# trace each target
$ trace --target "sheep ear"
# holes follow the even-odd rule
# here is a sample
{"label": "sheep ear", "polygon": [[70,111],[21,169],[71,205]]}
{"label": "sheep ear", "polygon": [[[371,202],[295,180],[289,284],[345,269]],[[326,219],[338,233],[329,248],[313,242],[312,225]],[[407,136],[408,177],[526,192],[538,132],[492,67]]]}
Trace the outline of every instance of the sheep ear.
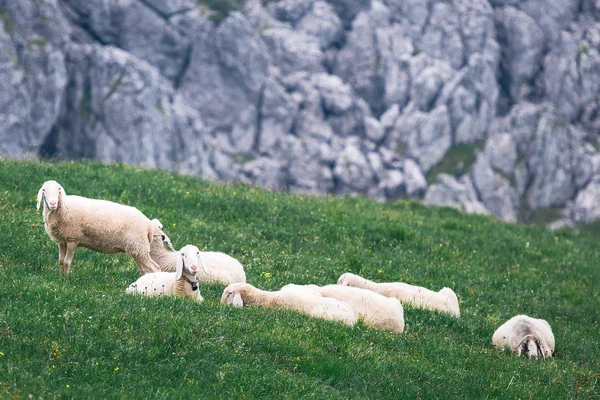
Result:
{"label": "sheep ear", "polygon": [[67,209],[66,198],[67,195],[64,189],[60,184],[59,187],[59,202]]}
{"label": "sheep ear", "polygon": [[239,293],[235,293],[231,304],[235,306],[236,307],[243,307],[243,300],[240,294]]}
{"label": "sheep ear", "polygon": [[43,187],[39,189],[37,196],[36,207],[36,211],[39,211],[41,202],[42,202],[43,196]]}
{"label": "sheep ear", "polygon": [[183,256],[180,252],[177,257],[176,270],[176,279],[181,279],[183,272],[184,265]]}

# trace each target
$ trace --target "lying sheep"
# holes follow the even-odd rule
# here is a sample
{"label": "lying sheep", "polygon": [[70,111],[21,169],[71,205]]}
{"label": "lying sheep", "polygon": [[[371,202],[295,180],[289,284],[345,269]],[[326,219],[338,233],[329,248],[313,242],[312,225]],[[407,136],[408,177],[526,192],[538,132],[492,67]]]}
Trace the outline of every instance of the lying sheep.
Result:
{"label": "lying sheep", "polygon": [[73,195],[67,195],[62,186],[55,181],[51,180],[44,183],[37,195],[37,210],[43,203],[43,214],[45,229],[50,238],[59,245],[59,260],[61,272],[67,276],[76,248],[80,246],[102,253],[116,253],[123,252],[133,257],[142,274],[158,270],[158,265],[150,258],[150,246],[152,239],[152,226],[150,220],[136,208],[108,201],[92,199]]}
{"label": "lying sheep", "polygon": [[320,287],[315,285],[300,285],[290,284],[285,286],[280,290],[283,292],[290,292],[301,293],[326,297],[342,301],[349,305],[352,309],[357,319],[362,319],[366,325],[376,328],[389,330],[395,332],[404,332],[404,318],[403,307],[398,299],[384,296],[369,290],[347,286],[335,285],[328,285]]}
{"label": "lying sheep", "polygon": [[196,275],[199,270],[200,261],[199,259],[200,251],[196,246],[190,245],[186,245],[176,253],[176,272],[155,272],[144,275],[139,278],[126,289],[126,293],[147,295],[151,296],[170,295],[180,296],[192,298],[198,302],[202,302],[203,298],[198,289],[198,280]]}
{"label": "lying sheep", "polygon": [[357,287],[371,290],[387,297],[394,297],[398,299],[403,303],[407,303],[416,307],[445,312],[457,317],[460,317],[458,298],[452,289],[446,287],[437,292],[421,287],[415,286],[400,282],[381,283],[377,283],[351,273],[343,273],[338,280],[338,285]]}
{"label": "lying sheep", "polygon": [[221,298],[221,303],[227,304],[231,304],[237,307],[241,307],[245,305],[255,305],[270,308],[288,309],[298,311],[314,317],[330,320],[340,321],[347,325],[354,325],[356,322],[356,318],[352,309],[348,304],[331,298],[327,298],[303,293],[301,294],[290,292],[275,291],[275,292],[264,291],[246,283],[234,283],[226,287]]}
{"label": "lying sheep", "polygon": [[536,358],[540,356],[545,359],[553,356],[555,345],[555,340],[550,326],[546,320],[533,318],[523,315],[517,315],[500,326],[494,333],[492,337],[492,346],[499,348],[510,348],[515,355],[520,356],[523,352],[530,358]]}
{"label": "lying sheep", "polygon": [[[201,252],[200,256],[203,267],[198,273],[198,279],[202,282],[212,283],[213,282],[225,285],[238,282],[245,283],[246,279],[245,273],[243,267],[238,260],[224,253],[218,252]],[[176,253],[168,250],[164,247],[163,243],[173,248],[168,236],[163,232],[163,226],[158,219],[153,219],[152,221],[154,239],[151,245],[150,254],[153,260],[157,262],[161,270],[166,271],[171,271],[175,270],[176,260]]]}

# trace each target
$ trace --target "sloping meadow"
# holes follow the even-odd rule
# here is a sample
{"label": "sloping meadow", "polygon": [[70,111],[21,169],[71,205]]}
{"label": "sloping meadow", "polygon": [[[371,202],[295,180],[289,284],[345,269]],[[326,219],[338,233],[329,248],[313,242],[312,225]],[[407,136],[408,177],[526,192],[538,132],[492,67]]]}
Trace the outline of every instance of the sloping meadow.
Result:
{"label": "sloping meadow", "polygon": [[[490,217],[461,214],[453,209],[428,207],[412,202],[381,204],[362,198],[319,198],[275,193],[248,186],[217,184],[161,171],[147,171],[120,165],[107,166],[93,163],[33,163],[0,161],[0,398],[58,397],[93,398],[359,398],[598,398],[600,394],[600,247],[596,236],[499,223]],[[223,251],[237,258],[245,266],[248,282],[265,290],[276,290],[288,283],[334,284],[342,273],[349,271],[376,281],[402,281],[438,290],[447,285],[458,293],[461,309],[461,318],[404,306],[407,329],[402,335],[371,329],[361,323],[351,328],[332,322],[311,318],[294,312],[246,307],[239,309],[219,304],[223,286],[201,285],[205,302],[200,305],[186,299],[158,298],[124,295],[124,288],[139,276],[133,260],[123,254],[105,255],[78,248],[67,280],[59,276],[58,249],[45,232],[41,213],[35,211],[36,193],[46,179],[60,181],[67,193],[105,199],[137,207],[150,218],[160,218],[176,249],[191,243],[203,250]],[[555,359],[545,361],[521,359],[491,347],[491,335],[498,326],[518,313],[546,319],[553,328],[557,343]]]}

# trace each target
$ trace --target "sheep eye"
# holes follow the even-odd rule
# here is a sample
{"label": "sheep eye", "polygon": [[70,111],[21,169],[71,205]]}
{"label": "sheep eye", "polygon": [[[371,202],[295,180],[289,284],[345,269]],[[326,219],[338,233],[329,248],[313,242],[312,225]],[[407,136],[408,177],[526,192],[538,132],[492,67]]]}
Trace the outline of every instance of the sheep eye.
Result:
{"label": "sheep eye", "polygon": [[162,240],[165,240],[165,235],[161,235]]}

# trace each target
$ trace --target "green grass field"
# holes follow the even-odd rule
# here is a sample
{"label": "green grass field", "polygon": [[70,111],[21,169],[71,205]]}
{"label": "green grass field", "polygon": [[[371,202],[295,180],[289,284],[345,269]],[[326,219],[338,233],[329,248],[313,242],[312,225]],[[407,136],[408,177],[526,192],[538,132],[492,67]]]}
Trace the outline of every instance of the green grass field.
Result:
{"label": "green grass field", "polygon": [[[247,186],[215,184],[162,171],[148,171],[117,165],[0,161],[0,398],[161,398],[346,399],[352,398],[415,399],[583,399],[600,397],[600,249],[597,236],[500,223],[490,217],[462,214],[450,208],[425,207],[412,201],[381,204],[362,198],[316,198],[275,193]],[[204,250],[224,251],[239,259],[245,267],[249,284],[272,291],[288,283],[334,284],[341,273],[350,271],[377,281],[403,281],[437,290],[446,285],[458,292],[462,316],[458,319],[405,306],[406,333],[397,334],[371,329],[360,323],[353,328],[287,311],[246,307],[241,310],[219,304],[222,286],[200,286],[205,302],[199,305],[186,299],[129,297],[123,289],[138,277],[137,267],[127,255],[103,255],[84,249],[77,249],[68,281],[59,275],[57,246],[46,235],[41,214],[35,211],[36,194],[42,183],[50,178],[61,182],[67,193],[105,199],[136,206],[151,218],[159,217],[176,248],[192,243]],[[490,347],[492,331],[509,318],[521,313],[548,320],[556,337],[556,357],[550,361],[521,359]]]}

